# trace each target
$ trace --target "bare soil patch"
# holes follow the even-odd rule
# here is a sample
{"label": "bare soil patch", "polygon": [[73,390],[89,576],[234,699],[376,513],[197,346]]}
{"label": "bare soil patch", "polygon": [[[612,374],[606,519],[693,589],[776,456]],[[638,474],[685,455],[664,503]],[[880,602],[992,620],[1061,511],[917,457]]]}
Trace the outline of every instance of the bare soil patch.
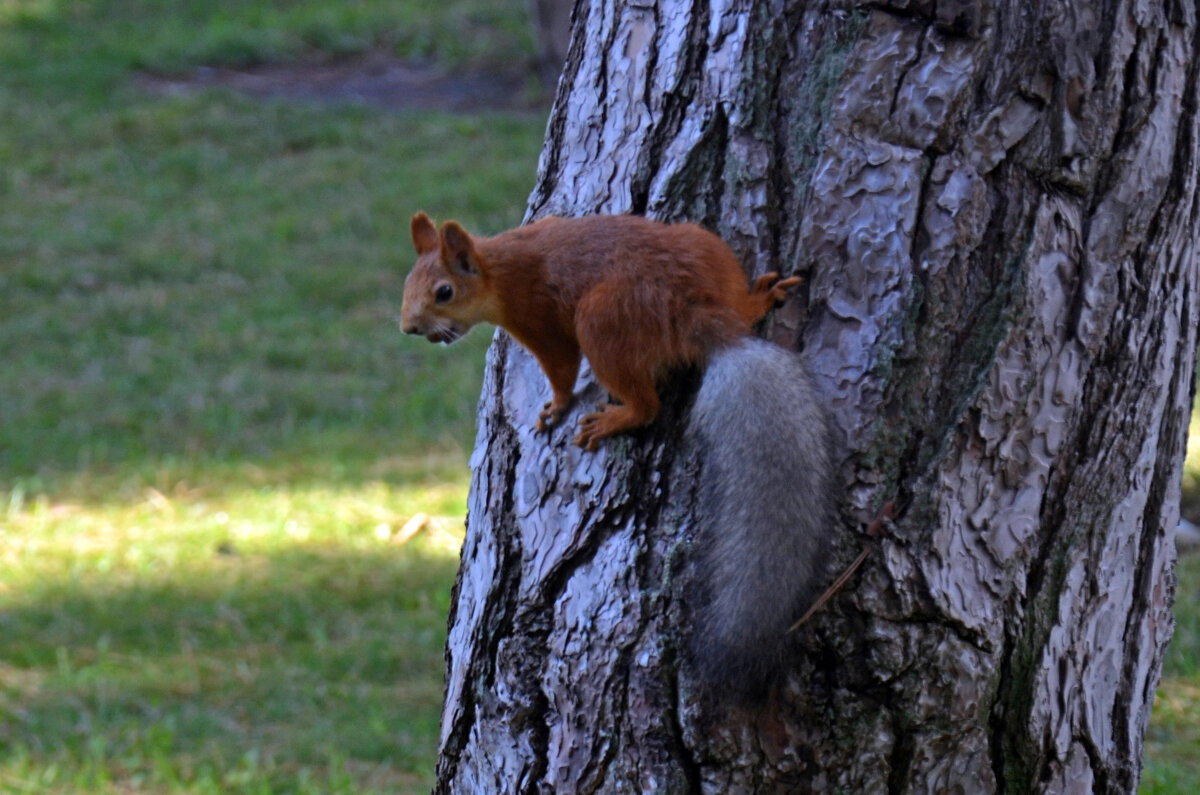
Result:
{"label": "bare soil patch", "polygon": [[457,112],[488,110],[532,111],[546,109],[549,99],[531,66],[522,64],[479,71],[447,72],[434,65],[407,62],[383,52],[372,52],[321,63],[271,64],[240,68],[221,66],[200,67],[182,75],[141,74],[135,79],[144,90],[166,95],[216,88],[223,88],[257,97],[340,104],[362,104],[396,110],[413,109],[436,109]]}

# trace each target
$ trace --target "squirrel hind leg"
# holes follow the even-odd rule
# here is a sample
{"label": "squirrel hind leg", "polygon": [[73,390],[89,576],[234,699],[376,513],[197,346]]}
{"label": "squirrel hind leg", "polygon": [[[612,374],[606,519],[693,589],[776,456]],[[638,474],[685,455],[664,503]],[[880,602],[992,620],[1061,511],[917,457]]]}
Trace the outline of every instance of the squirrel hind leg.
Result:
{"label": "squirrel hind leg", "polygon": [[802,279],[796,276],[780,279],[778,273],[770,272],[757,277],[754,281],[748,295],[749,307],[748,314],[752,323],[762,319],[769,310],[786,299],[791,288],[801,283]]}
{"label": "squirrel hind leg", "polygon": [[620,405],[613,403],[599,405],[597,412],[587,414],[580,420],[579,431],[573,440],[575,444],[590,451],[594,450],[600,439],[643,426],[651,422],[659,414],[660,404],[653,373],[629,361],[599,350],[589,361],[595,378]]}
{"label": "squirrel hind leg", "polygon": [[580,430],[574,438],[573,443],[589,451],[594,451],[600,439],[642,426],[652,421],[658,412],[658,400],[656,394],[652,405],[635,406],[630,404],[619,405],[611,404],[602,404],[599,411],[585,415],[580,421],[579,426]]}
{"label": "squirrel hind leg", "polygon": [[660,408],[660,401],[656,392],[654,376],[649,372],[618,356],[612,356],[600,351],[589,362],[596,379],[620,405],[613,403],[601,404],[597,412],[587,414],[580,420],[579,431],[573,440],[575,444],[590,451],[595,449],[600,439],[640,427],[649,423],[657,416]]}
{"label": "squirrel hind leg", "polygon": [[[588,450],[594,450],[600,439],[648,424],[658,415],[660,404],[656,389],[656,379],[664,360],[670,360],[673,341],[661,315],[662,308],[645,299],[645,291],[624,282],[608,281],[597,285],[580,300],[576,309],[576,331],[582,352],[587,358],[596,381],[621,405],[609,404],[582,418],[574,443]],[[644,300],[636,300],[640,293]]]}

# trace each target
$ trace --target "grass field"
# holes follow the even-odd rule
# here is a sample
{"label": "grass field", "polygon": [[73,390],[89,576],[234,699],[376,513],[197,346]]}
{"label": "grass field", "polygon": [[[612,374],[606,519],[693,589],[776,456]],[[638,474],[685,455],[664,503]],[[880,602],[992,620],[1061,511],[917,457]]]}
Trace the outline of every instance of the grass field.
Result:
{"label": "grass field", "polygon": [[[0,0],[0,616],[0,793],[246,792],[420,792],[432,783],[446,615],[465,503],[466,466],[487,333],[479,332],[453,352],[403,339],[395,325],[403,274],[412,260],[406,220],[418,208],[492,232],[519,222],[534,174],[545,115],[396,113],[357,106],[272,102],[217,91],[155,97],[137,88],[135,72],[182,73],[199,64],[302,60],[370,48],[468,69],[531,59],[523,2],[76,2]],[[456,518],[400,547],[388,540],[417,510]]]}
{"label": "grass field", "polygon": [[[442,648],[486,333],[478,332],[451,351],[402,338],[393,322],[409,252],[407,217],[417,208],[491,232],[518,222],[533,176],[545,118],[535,113],[388,112],[361,106],[268,101],[215,91],[163,96],[138,88],[137,72],[180,74],[200,65],[306,62],[370,49],[479,70],[532,59],[522,0],[359,0],[355,2],[0,0],[0,614],[0,793],[346,793],[427,791],[432,779],[442,675]],[[1200,780],[1200,561],[1192,556],[1181,569],[1179,637],[1171,649],[1149,739],[1145,792],[1186,792]],[[392,541],[399,527],[418,510],[449,518],[401,546]]]}

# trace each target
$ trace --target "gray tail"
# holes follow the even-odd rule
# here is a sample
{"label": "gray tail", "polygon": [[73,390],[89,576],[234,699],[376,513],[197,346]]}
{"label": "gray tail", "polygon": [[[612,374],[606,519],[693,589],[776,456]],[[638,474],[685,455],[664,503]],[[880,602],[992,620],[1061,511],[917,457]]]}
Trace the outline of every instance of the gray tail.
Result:
{"label": "gray tail", "polygon": [[834,530],[834,463],[827,417],[807,371],[796,355],[761,339],[746,338],[711,355],[691,414],[690,432],[701,447],[702,463],[699,491],[702,524],[698,544],[699,605],[692,628],[692,659],[700,676],[710,685],[745,698],[763,694],[779,672],[789,642],[788,629],[817,598],[824,584],[826,550]]}

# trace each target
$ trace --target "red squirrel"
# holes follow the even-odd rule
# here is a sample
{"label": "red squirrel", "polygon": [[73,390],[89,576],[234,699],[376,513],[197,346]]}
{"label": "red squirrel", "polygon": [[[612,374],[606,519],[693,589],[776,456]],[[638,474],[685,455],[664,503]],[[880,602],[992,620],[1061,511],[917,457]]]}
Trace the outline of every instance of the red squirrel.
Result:
{"label": "red squirrel", "polygon": [[440,233],[426,214],[417,212],[411,219],[411,236],[418,258],[404,285],[401,329],[436,342],[452,343],[481,321],[500,326],[535,356],[551,384],[552,396],[538,415],[539,432],[560,421],[570,406],[582,356],[586,356],[596,380],[614,400],[583,416],[572,442],[593,451],[601,439],[651,423],[659,411],[658,383],[672,369],[696,364],[706,371],[691,413],[689,431],[702,447],[701,509],[710,527],[698,556],[704,593],[698,619],[707,639],[694,641],[695,661],[703,676],[746,694],[759,691],[781,661],[788,627],[817,593],[832,513],[832,462],[827,424],[808,375],[793,353],[750,336],[753,326],[801,280],[769,273],[749,282],[731,249],[717,236],[692,223],[666,224],[635,216],[550,217],[491,237],[472,237],[455,221],[443,222]]}
{"label": "red squirrel", "polygon": [[554,393],[539,415],[539,431],[558,422],[570,405],[582,355],[586,356],[596,379],[619,404],[605,404],[583,417],[573,443],[592,451],[602,438],[650,423],[660,410],[656,383],[671,369],[703,362],[710,350],[745,336],[799,278],[780,279],[773,273],[759,277],[750,290],[737,259],[720,238],[694,224],[667,225],[636,216],[549,217],[491,238],[472,238],[454,220],[443,223],[440,236],[427,215],[418,212],[411,220],[411,235],[419,259],[405,284],[401,323],[404,333],[425,335],[434,342],[452,342],[479,321],[503,327],[538,359]]}

